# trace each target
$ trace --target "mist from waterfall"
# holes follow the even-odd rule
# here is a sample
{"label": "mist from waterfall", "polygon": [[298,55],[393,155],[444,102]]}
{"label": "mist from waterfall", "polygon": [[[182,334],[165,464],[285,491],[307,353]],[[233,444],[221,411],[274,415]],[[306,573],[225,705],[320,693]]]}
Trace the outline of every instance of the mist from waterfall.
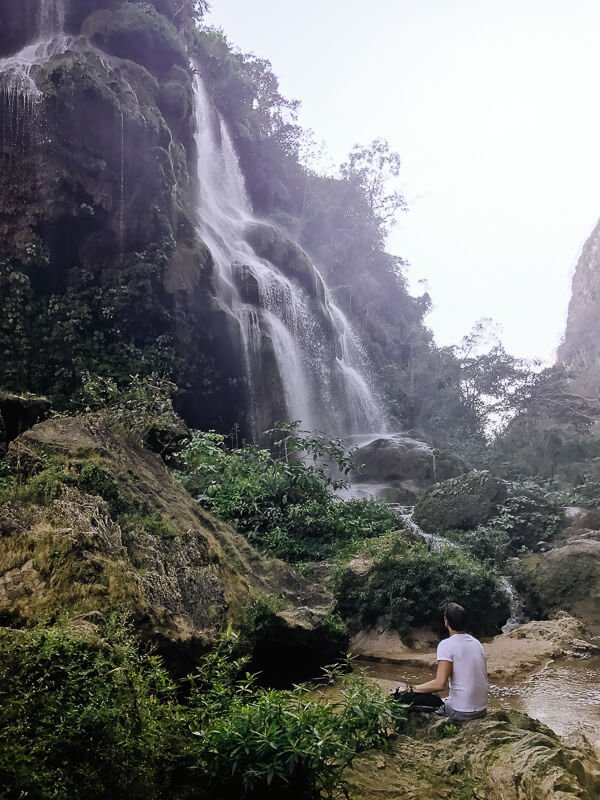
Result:
{"label": "mist from waterfall", "polygon": [[276,421],[268,411],[274,406],[272,367],[273,358],[276,365],[286,418],[300,420],[305,429],[320,429],[334,436],[385,429],[385,416],[369,384],[367,360],[358,339],[345,316],[333,301],[318,270],[310,264],[310,289],[286,275],[270,261],[259,256],[247,240],[248,230],[262,224],[253,213],[233,144],[224,121],[211,102],[201,77],[196,73],[194,80],[199,195],[198,204],[198,232],[211,252],[214,261],[216,288],[220,302],[239,324],[249,398],[252,433],[256,436]]}

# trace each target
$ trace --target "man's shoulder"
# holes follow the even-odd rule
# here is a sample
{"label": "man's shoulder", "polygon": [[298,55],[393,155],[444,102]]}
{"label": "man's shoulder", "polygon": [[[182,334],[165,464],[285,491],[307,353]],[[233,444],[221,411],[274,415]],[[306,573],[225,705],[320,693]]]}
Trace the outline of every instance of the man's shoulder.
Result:
{"label": "man's shoulder", "polygon": [[453,649],[451,641],[452,637],[444,639],[438,644],[437,651],[437,660],[446,660],[453,661]]}

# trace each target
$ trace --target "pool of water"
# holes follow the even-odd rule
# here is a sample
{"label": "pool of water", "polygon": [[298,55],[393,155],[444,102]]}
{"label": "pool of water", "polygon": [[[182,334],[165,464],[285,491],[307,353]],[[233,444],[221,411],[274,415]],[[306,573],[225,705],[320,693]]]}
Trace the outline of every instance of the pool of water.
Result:
{"label": "pool of water", "polygon": [[[511,685],[490,685],[490,708],[494,710],[509,707],[523,712],[545,724],[561,736],[583,733],[600,755],[600,656],[574,660],[570,659],[552,662],[530,677]],[[355,661],[355,668],[362,668],[386,690],[392,690],[399,685],[420,683],[434,676],[431,670],[389,664]]]}

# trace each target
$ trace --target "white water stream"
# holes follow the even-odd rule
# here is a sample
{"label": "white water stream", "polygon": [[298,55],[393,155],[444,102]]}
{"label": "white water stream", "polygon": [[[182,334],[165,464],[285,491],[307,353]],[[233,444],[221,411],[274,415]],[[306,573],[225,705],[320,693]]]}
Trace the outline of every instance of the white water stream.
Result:
{"label": "white water stream", "polygon": [[0,60],[0,109],[2,142],[10,144],[14,152],[24,152],[28,144],[28,139],[36,123],[38,108],[42,95],[38,89],[33,76],[34,69],[45,64],[53,58],[64,53],[74,39],[63,34],[65,15],[64,0],[41,0],[37,18],[37,28],[35,40],[23,47],[18,53]]}
{"label": "white water stream", "polygon": [[[277,382],[273,382],[273,364],[283,392],[283,413],[287,418],[301,420],[303,428],[318,429],[337,435],[361,432],[385,427],[384,415],[369,384],[367,363],[359,341],[346,318],[333,301],[318,270],[312,264],[304,277],[311,285],[303,286],[300,281],[287,276],[270,261],[259,256],[247,241],[247,229],[263,224],[253,213],[232,141],[224,121],[211,102],[201,77],[197,73],[194,80],[199,195],[198,210],[198,230],[213,256],[219,300],[239,326],[255,436],[276,421],[268,416],[276,403]],[[264,354],[272,354],[271,362]]]}

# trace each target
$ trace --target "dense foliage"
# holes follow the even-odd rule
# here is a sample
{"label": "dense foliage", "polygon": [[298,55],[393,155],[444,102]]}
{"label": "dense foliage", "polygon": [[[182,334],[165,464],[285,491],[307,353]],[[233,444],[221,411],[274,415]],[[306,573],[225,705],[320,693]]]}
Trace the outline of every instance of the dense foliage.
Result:
{"label": "dense foliage", "polygon": [[256,689],[252,677],[244,673],[244,661],[232,656],[235,641],[231,637],[204,659],[196,673],[177,686],[168,676],[157,657],[141,653],[127,627],[116,617],[97,626],[80,620],[57,628],[27,631],[0,629],[0,788],[3,797],[28,797],[40,800],[56,800],[194,798],[201,800],[236,800],[245,797],[280,797],[282,792],[293,798],[335,797],[341,788],[341,773],[358,751],[381,744],[402,720],[402,710],[357,675],[345,680],[339,702],[327,705],[314,702],[302,687],[289,692]]}
{"label": "dense foliage", "polygon": [[[332,493],[343,484],[343,476],[351,468],[351,460],[341,442],[330,440],[318,434],[299,435],[296,425],[284,425],[274,431],[273,452],[252,445],[230,449],[225,446],[225,438],[219,434],[195,432],[190,443],[183,452],[183,464],[180,477],[187,490],[217,516],[231,523],[263,551],[293,562],[328,558],[342,547],[397,528],[400,524],[397,515],[384,504],[369,500],[342,501]],[[341,478],[332,477],[326,464],[332,462],[337,465]]]}
{"label": "dense foliage", "polygon": [[338,572],[336,591],[339,607],[344,616],[349,616],[362,625],[370,626],[383,619],[404,637],[410,640],[411,628],[425,626],[441,630],[442,611],[449,602],[459,602],[470,610],[470,628],[477,635],[494,635],[509,616],[509,600],[496,580],[496,571],[491,565],[482,563],[458,548],[450,546],[440,549],[429,548],[425,543],[409,542],[393,534],[364,546],[358,567],[352,561]]}

